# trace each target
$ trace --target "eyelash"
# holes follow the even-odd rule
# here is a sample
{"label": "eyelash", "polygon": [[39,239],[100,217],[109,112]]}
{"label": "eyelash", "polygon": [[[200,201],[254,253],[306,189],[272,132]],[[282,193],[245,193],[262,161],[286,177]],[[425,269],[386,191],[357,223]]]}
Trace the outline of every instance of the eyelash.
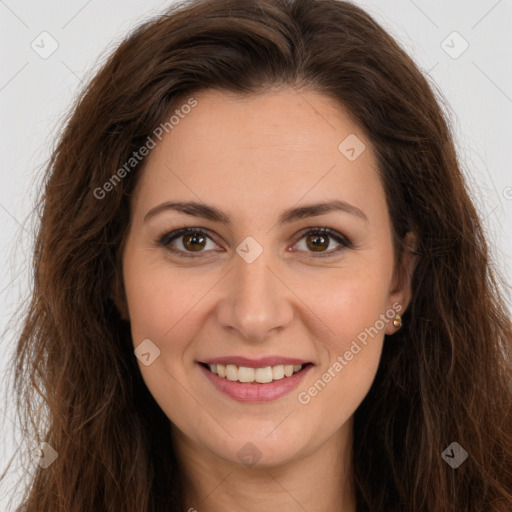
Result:
{"label": "eyelash", "polygon": [[[313,258],[327,258],[336,255],[341,251],[348,248],[353,248],[354,246],[350,240],[336,231],[325,227],[311,228],[304,232],[302,234],[296,243],[305,237],[312,234],[326,236],[333,239],[341,246],[328,252],[321,252],[317,253],[311,252]],[[216,243],[208,234],[204,229],[196,228],[185,228],[167,233],[160,237],[157,241],[158,245],[164,247],[171,252],[185,258],[195,258],[202,257],[201,251],[197,254],[195,254],[172,247],[170,243],[184,235],[191,234],[200,234],[204,235],[211,240]]]}

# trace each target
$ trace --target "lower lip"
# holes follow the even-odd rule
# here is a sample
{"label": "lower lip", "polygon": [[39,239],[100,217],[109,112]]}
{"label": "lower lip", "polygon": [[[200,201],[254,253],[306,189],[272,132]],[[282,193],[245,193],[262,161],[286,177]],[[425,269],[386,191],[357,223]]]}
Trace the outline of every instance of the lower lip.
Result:
{"label": "lower lip", "polygon": [[298,372],[289,377],[285,377],[279,380],[264,384],[258,383],[241,383],[237,381],[231,381],[226,378],[220,377],[200,364],[198,365],[204,374],[217,389],[231,398],[238,401],[245,402],[265,402],[275,400],[289,393],[297,387],[312,367],[311,363]]}

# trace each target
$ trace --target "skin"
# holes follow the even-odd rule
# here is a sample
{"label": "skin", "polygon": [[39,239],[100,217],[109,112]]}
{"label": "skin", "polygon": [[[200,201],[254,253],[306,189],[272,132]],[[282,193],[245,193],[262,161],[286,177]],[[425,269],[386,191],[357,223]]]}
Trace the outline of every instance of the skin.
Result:
{"label": "skin", "polygon": [[[244,97],[212,90],[193,95],[199,104],[152,149],[132,200],[132,217],[123,254],[123,275],[127,307],[118,306],[131,324],[134,348],[147,338],[159,348],[161,354],[148,366],[138,361],[143,380],[172,425],[173,439],[187,478],[187,510],[210,511],[312,510],[356,512],[355,493],[350,479],[353,414],[370,389],[378,367],[385,334],[392,335],[397,329],[389,320],[308,404],[299,403],[298,394],[308,390],[365,329],[375,325],[381,315],[398,303],[404,312],[410,299],[410,278],[413,262],[407,256],[401,269],[395,269],[390,218],[371,143],[361,129],[333,100],[315,92],[287,88]],[[271,403],[241,403],[219,393],[204,376],[197,361],[230,354],[254,358],[275,355],[303,358],[315,365],[297,389]],[[368,221],[350,213],[337,211],[280,225],[276,221],[284,209],[335,199],[346,201],[363,211]],[[232,218],[232,226],[170,210],[143,221],[148,210],[169,200],[205,202],[222,210]],[[198,258],[179,257],[157,243],[163,235],[184,227],[199,228],[208,236],[200,253],[183,245],[186,235],[172,241],[173,247]],[[323,252],[332,256],[322,258],[308,239],[307,228],[329,227],[352,241],[355,246],[333,253],[340,245],[333,237],[320,240]],[[354,133],[367,147],[353,162],[338,150],[339,143]],[[237,246],[250,235],[264,250],[250,265],[236,253]],[[236,454],[249,442],[256,446],[261,457],[253,466],[245,465]]]}

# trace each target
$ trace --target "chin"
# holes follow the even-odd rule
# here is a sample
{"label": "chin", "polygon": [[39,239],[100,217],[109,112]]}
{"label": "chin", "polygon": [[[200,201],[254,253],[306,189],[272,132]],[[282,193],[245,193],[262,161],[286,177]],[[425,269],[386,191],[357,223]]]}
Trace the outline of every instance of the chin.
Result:
{"label": "chin", "polygon": [[[212,452],[230,463],[254,469],[266,469],[289,463],[300,456],[304,451],[304,445],[300,441],[295,442],[287,436],[286,440],[280,436],[276,438],[241,435],[233,438],[226,439],[224,446],[217,443],[210,447]],[[208,443],[211,444],[211,437]]]}

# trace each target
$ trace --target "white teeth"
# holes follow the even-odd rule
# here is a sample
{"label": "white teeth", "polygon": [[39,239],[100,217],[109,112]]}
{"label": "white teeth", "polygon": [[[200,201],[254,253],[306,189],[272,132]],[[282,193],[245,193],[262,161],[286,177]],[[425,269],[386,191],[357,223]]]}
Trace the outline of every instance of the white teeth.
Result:
{"label": "white teeth", "polygon": [[238,372],[238,381],[246,383],[253,382],[255,378],[255,369],[253,368],[243,367],[239,367]]}
{"label": "white teeth", "polygon": [[303,365],[282,365],[270,366],[259,368],[240,367],[230,364],[226,365],[218,364],[212,364],[208,366],[213,373],[219,375],[219,377],[226,378],[231,381],[238,381],[244,383],[269,383],[276,380],[280,380],[286,377],[290,377],[295,373],[302,369]]}
{"label": "white teeth", "polygon": [[283,378],[285,374],[284,373],[284,367],[283,365],[280,365],[272,367],[272,374],[273,380],[279,380]]}
{"label": "white teeth", "polygon": [[267,367],[261,368],[257,368],[255,371],[255,378],[256,382],[261,383],[267,383],[272,382],[273,378],[272,369],[273,368],[269,366]]}
{"label": "white teeth", "polygon": [[229,380],[234,381],[238,380],[238,367],[234,365],[226,365],[226,378]]}

